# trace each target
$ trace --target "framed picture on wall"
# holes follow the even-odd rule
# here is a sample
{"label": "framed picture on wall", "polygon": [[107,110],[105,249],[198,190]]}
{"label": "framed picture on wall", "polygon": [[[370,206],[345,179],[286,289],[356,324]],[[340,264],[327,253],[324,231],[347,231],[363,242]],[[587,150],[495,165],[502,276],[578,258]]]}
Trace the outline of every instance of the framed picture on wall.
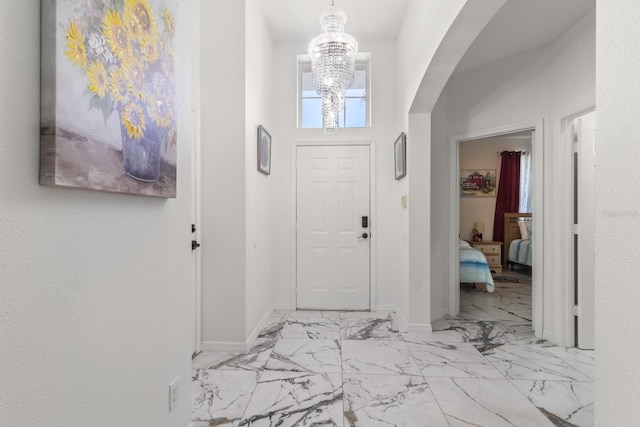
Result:
{"label": "framed picture on wall", "polygon": [[257,144],[257,167],[259,171],[267,175],[271,174],[270,173],[271,165],[271,136],[262,125],[258,125]]}
{"label": "framed picture on wall", "polygon": [[463,196],[488,197],[496,197],[496,169],[460,169],[460,195]]}
{"label": "framed picture on wall", "polygon": [[179,89],[176,82],[176,52],[178,48],[175,25],[178,0],[110,1],[68,1],[42,0],[41,42],[40,183],[46,185],[171,198],[175,198],[178,156]]}
{"label": "framed picture on wall", "polygon": [[398,180],[406,176],[406,136],[403,131],[396,140],[394,144],[395,173],[395,179]]}

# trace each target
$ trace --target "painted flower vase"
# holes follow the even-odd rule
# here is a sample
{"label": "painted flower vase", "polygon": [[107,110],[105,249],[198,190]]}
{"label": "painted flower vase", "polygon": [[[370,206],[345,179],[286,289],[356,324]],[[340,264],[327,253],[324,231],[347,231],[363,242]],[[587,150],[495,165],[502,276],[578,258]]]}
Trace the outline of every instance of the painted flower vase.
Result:
{"label": "painted flower vase", "polygon": [[145,182],[153,182],[158,180],[159,176],[161,157],[161,142],[154,127],[149,127],[144,131],[139,139],[129,136],[126,128],[121,125],[122,141],[122,149],[124,165],[124,172],[129,176],[137,180]]}

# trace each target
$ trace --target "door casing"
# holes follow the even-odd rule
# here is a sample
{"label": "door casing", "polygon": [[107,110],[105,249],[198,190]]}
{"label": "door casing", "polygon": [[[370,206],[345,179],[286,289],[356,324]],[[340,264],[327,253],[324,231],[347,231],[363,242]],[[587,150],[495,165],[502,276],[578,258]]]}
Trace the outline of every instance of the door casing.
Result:
{"label": "door casing", "polygon": [[458,240],[460,235],[459,220],[459,142],[490,137],[525,131],[534,131],[534,137],[532,143],[532,184],[533,188],[532,207],[532,216],[533,228],[536,234],[536,243],[534,247],[532,272],[533,276],[532,289],[533,320],[532,324],[534,332],[537,337],[542,337],[543,333],[544,299],[544,261],[543,257],[544,237],[543,207],[544,195],[544,183],[543,179],[544,167],[544,121],[541,119],[534,123],[524,123],[456,135],[450,139],[450,186],[450,192],[451,196],[450,207],[452,218],[450,225],[450,273],[451,280],[449,284],[449,314],[455,317],[459,312],[460,300]]}

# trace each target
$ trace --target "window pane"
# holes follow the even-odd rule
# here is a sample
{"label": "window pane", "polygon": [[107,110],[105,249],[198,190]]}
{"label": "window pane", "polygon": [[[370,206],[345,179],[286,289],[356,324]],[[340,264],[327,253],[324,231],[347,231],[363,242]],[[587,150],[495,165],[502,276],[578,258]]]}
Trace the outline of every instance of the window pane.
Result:
{"label": "window pane", "polygon": [[322,128],[322,104],[321,99],[317,98],[308,98],[302,100],[302,128]]}
{"label": "window pane", "polygon": [[315,89],[313,85],[313,82],[312,73],[309,65],[309,70],[304,71],[303,67],[301,78],[302,78],[302,90],[305,91],[313,91],[315,94]]}
{"label": "window pane", "polygon": [[367,120],[366,119],[367,114],[366,109],[366,98],[347,98],[345,106],[345,127],[366,127]]}
{"label": "window pane", "polygon": [[[349,127],[367,127],[367,110],[368,106],[367,91],[367,77],[368,61],[357,61],[356,64],[354,83],[346,92],[347,97],[344,110],[340,112],[338,119],[338,125],[340,128]],[[311,62],[302,62],[299,64],[300,70],[300,119],[302,128],[322,128],[322,117],[321,106],[322,102],[313,85],[312,79]]]}

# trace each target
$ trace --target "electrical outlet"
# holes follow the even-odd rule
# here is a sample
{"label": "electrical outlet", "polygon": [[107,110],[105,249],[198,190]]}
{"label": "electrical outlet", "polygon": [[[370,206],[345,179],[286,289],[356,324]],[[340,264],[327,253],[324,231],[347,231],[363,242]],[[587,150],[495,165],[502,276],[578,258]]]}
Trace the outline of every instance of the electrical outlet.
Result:
{"label": "electrical outlet", "polygon": [[177,406],[178,402],[178,387],[179,377],[177,377],[170,383],[169,388],[169,410],[171,411]]}

